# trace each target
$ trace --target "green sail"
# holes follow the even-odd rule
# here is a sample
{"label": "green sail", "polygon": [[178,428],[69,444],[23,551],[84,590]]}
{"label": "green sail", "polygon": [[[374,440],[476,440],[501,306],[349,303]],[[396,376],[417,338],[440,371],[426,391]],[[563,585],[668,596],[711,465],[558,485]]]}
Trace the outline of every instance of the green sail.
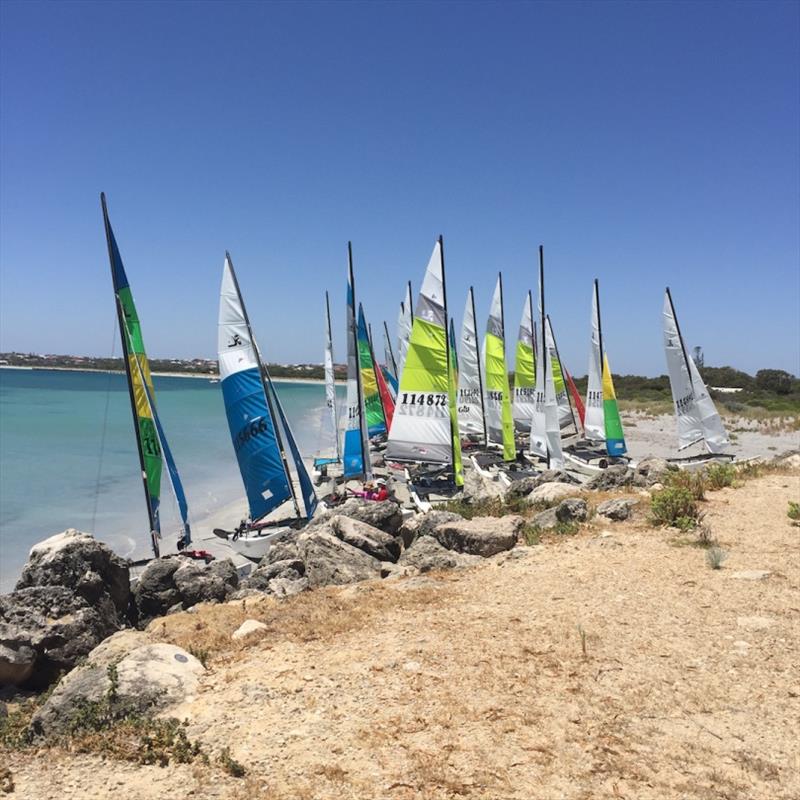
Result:
{"label": "green sail", "polygon": [[503,457],[507,462],[516,459],[516,448],[514,438],[514,430],[510,400],[510,389],[505,360],[504,344],[502,339],[491,333],[487,333],[485,338],[486,370],[485,374],[487,391],[490,399],[499,399],[501,406],[501,418]]}

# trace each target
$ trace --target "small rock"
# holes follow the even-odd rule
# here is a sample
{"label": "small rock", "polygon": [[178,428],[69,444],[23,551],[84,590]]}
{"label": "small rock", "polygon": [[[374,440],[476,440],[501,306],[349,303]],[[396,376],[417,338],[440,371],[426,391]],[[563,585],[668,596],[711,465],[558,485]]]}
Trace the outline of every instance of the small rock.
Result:
{"label": "small rock", "polygon": [[628,486],[633,483],[634,475],[633,471],[624,464],[612,464],[591,478],[586,485],[586,488],[593,490],[601,490],[603,491]]}
{"label": "small rock", "polygon": [[576,492],[575,486],[558,482],[548,482],[540,485],[530,492],[527,498],[527,502],[531,504],[544,503],[542,502],[551,503],[562,500],[566,497],[574,497]]}
{"label": "small rock", "polygon": [[403,552],[398,562],[399,565],[413,567],[423,573],[432,570],[459,568],[470,566],[482,560],[479,556],[458,553],[445,548],[435,539],[429,536],[425,536],[416,540],[412,547]]}
{"label": "small rock", "polygon": [[556,515],[556,508],[550,508],[537,514],[532,521],[534,526],[545,530],[555,528],[558,523],[558,519]]}
{"label": "small rock", "polygon": [[771,574],[771,572],[767,570],[745,570],[732,573],[731,577],[736,579],[754,581],[767,579]]}
{"label": "small rock", "polygon": [[638,501],[630,499],[612,499],[599,504],[596,509],[598,515],[605,517],[613,521],[622,521],[626,520],[631,516],[633,508],[638,504]]}
{"label": "small rock", "polygon": [[416,661],[408,661],[401,666],[404,671],[415,673],[420,672],[422,668],[420,663]]}
{"label": "small rock", "polygon": [[563,523],[570,522],[585,522],[589,517],[589,512],[587,504],[584,500],[577,498],[569,498],[562,501],[556,508],[556,517],[558,521]]}
{"label": "small rock", "polygon": [[461,520],[464,518],[457,513],[437,510],[433,510],[429,512],[416,514],[405,521],[399,532],[405,549],[409,548],[418,537],[433,535],[433,531],[439,524]]}
{"label": "small rock", "polygon": [[747,630],[764,630],[772,626],[773,620],[769,618],[754,616],[750,617],[737,617],[737,624],[738,626]]}
{"label": "small rock", "polygon": [[248,619],[243,622],[231,636],[232,639],[237,640],[242,639],[250,635],[259,631],[266,630],[268,626],[263,622],[253,619]]}

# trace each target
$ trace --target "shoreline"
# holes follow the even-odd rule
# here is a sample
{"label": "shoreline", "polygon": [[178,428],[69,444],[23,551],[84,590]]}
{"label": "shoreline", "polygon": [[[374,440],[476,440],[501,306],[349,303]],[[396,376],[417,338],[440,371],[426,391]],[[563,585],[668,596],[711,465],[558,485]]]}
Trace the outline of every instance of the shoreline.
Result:
{"label": "shoreline", "polygon": [[[114,374],[125,375],[124,370],[106,370],[87,367],[33,366],[7,365],[0,365],[0,370],[5,369],[23,371],[60,371],[86,373]],[[205,379],[209,381],[219,381],[219,373],[203,373],[150,371],[153,377],[167,377],[197,379]],[[271,377],[272,383],[296,383],[324,385],[325,381],[321,378],[283,377]],[[345,380],[338,379],[334,382],[338,385],[347,385]]]}

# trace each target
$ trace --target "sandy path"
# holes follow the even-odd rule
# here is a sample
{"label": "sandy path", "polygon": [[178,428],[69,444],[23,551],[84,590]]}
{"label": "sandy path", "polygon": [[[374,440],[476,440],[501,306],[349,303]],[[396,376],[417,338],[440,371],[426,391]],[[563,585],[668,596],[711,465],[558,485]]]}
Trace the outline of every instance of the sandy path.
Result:
{"label": "sandy path", "polygon": [[[11,758],[19,798],[165,797],[294,798],[545,800],[625,797],[640,800],[670,798],[780,799],[800,797],[798,622],[800,618],[800,528],[789,526],[786,501],[800,497],[800,476],[773,475],[708,496],[707,521],[730,555],[721,571],[708,569],[703,549],[677,545],[671,532],[649,530],[643,521],[587,528],[579,536],[505,554],[471,571],[310,593],[279,607],[267,601],[243,612],[239,604],[173,616],[158,624],[176,641],[220,641],[246,616],[263,617],[272,628],[264,639],[236,647],[213,661],[199,697],[180,711],[190,720],[189,732],[214,753],[227,744],[250,773],[240,781],[204,767],[142,767],[45,752]],[[741,580],[738,570],[771,570],[765,580]]]}

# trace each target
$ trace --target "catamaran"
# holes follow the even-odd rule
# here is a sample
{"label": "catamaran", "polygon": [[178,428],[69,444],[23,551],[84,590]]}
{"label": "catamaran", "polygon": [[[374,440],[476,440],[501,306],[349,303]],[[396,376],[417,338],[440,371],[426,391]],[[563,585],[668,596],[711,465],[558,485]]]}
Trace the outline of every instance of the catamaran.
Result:
{"label": "catamaran", "polygon": [[469,286],[461,329],[460,366],[458,374],[458,407],[457,412],[460,436],[470,442],[476,443],[486,447],[487,443],[487,434],[481,361],[476,324],[475,304],[473,287]]}
{"label": "catamaran", "polygon": [[593,285],[590,352],[586,401],[583,421],[585,441],[565,449],[565,456],[572,466],[583,472],[590,474],[606,468],[610,463],[618,463],[623,460],[626,450],[623,430],[607,354],[604,345],[600,313],[599,284],[596,278]]}
{"label": "catamaran", "polygon": [[512,411],[515,431],[525,434],[530,432],[535,396],[535,358],[534,354],[536,350],[535,331],[533,323],[533,316],[532,295],[529,290],[526,297],[519,329],[517,342]]}
{"label": "catamaran", "polygon": [[394,402],[383,374],[375,358],[370,326],[367,325],[363,307],[359,302],[357,332],[362,389],[366,413],[367,427],[369,439],[376,443],[384,439],[391,426],[394,409]]}
{"label": "catamaran", "polygon": [[325,296],[326,318],[326,330],[324,358],[325,391],[326,401],[322,413],[320,428],[320,446],[313,463],[314,477],[321,479],[328,472],[328,467],[341,463],[341,453],[339,439],[339,417],[335,383],[334,360],[329,299],[327,290]]}
{"label": "catamaran", "polygon": [[734,459],[733,455],[725,452],[730,445],[730,440],[706,386],[692,357],[687,350],[681,333],[670,291],[667,286],[665,293],[663,309],[663,327],[664,345],[677,425],[679,452],[703,440],[707,454],[671,459],[676,463],[684,465],[695,465],[708,461]]}
{"label": "catamaran", "polygon": [[154,388],[143,341],[140,322],[120,253],[109,219],[105,195],[101,192],[101,203],[127,382],[149,524],[152,552],[157,559],[160,555],[161,527],[160,509],[162,469],[165,463],[181,519],[181,527],[177,543],[177,551],[188,550],[191,540],[188,506],[178,471],[157,413]]}
{"label": "catamaran", "polygon": [[441,235],[434,246],[421,288],[413,321],[405,363],[401,374],[397,405],[387,444],[386,461],[417,465],[416,474],[411,478],[409,487],[418,505],[420,495],[435,482],[437,492],[464,485],[456,405],[455,355],[449,340],[443,242]]}
{"label": "catamaran", "polygon": [[486,377],[486,416],[489,445],[499,446],[502,450],[504,461],[513,461],[516,457],[510,390],[505,357],[505,335],[502,274],[498,274],[498,278],[493,297],[484,340],[484,373]]}
{"label": "catamaran", "polygon": [[[249,515],[234,531],[214,530],[215,535],[228,540],[234,549],[251,559],[258,560],[264,556],[273,542],[312,517],[317,507],[317,499],[311,480],[255,339],[230,256],[226,252],[221,285],[218,336],[218,350],[221,385],[230,432],[248,501]],[[293,512],[291,517],[274,518],[275,513],[291,500]],[[302,499],[304,514],[300,511],[295,484],[296,477]],[[284,442],[288,445],[289,454],[293,462],[294,475],[290,469]]]}

